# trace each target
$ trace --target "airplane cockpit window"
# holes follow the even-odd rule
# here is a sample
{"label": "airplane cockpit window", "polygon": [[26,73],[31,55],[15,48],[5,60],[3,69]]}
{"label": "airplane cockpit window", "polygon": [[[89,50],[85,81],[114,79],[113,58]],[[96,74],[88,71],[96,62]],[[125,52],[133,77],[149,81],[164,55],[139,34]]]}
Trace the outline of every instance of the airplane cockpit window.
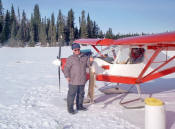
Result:
{"label": "airplane cockpit window", "polygon": [[114,64],[135,64],[140,63],[142,62],[144,58],[144,54],[145,50],[144,48],[130,48],[130,46],[111,46],[104,48],[101,52],[100,50],[100,54],[98,54],[95,56],[109,63]]}
{"label": "airplane cockpit window", "polygon": [[114,62],[117,64],[127,64],[129,60],[130,49],[129,46],[119,46],[118,48],[118,52],[116,54],[116,60]]}
{"label": "airplane cockpit window", "polygon": [[100,51],[100,54],[98,54],[95,56],[109,63],[113,64],[115,59],[116,59],[116,54],[118,50],[118,47],[114,46],[111,46],[107,47]]}
{"label": "airplane cockpit window", "polygon": [[114,62],[118,64],[134,64],[141,63],[144,59],[144,55],[145,49],[143,48],[131,48],[128,46],[119,46],[119,49],[117,53],[116,60]]}
{"label": "airplane cockpit window", "polygon": [[144,48],[132,48],[130,54],[130,61],[129,59],[130,64],[142,63],[141,62],[143,61],[144,57],[144,52],[145,52]]}

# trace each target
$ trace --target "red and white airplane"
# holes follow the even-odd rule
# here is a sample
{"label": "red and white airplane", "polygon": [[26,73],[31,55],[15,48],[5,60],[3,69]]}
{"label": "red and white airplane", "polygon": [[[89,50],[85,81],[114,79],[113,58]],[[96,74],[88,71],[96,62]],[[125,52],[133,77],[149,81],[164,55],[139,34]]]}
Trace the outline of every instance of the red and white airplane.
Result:
{"label": "red and white airplane", "polygon": [[[174,62],[175,55],[171,56],[167,55],[168,51],[175,51],[175,32],[167,32],[165,33],[155,34],[118,39],[117,40],[109,39],[79,39],[74,41],[74,43],[78,43],[84,45],[91,45],[95,50],[98,54],[94,57],[94,61],[92,65],[92,68],[95,73],[96,81],[102,81],[116,83],[132,84],[136,85],[140,99],[141,93],[140,88],[140,84],[162,77],[175,72],[175,60]],[[61,58],[61,65],[63,69],[66,62],[66,58]],[[100,51],[96,46],[105,46],[107,47]],[[60,55],[59,58],[60,60]]]}

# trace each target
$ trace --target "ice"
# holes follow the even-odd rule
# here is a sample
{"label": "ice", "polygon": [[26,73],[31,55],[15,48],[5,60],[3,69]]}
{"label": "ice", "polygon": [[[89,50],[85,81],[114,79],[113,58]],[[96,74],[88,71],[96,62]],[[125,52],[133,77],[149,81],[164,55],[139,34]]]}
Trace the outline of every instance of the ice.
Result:
{"label": "ice", "polygon": [[[88,104],[84,105],[89,109],[85,112],[81,111],[74,115],[67,114],[67,107],[65,99],[67,95],[67,82],[62,73],[61,74],[61,92],[59,92],[58,83],[58,68],[51,63],[56,59],[58,52],[58,48],[44,48],[40,47],[30,48],[14,48],[2,47],[0,50],[0,129],[70,129],[140,129],[144,128],[144,109],[136,109],[132,110],[126,109],[119,105],[120,97],[116,95],[104,95],[96,90],[95,94],[98,101],[94,104]],[[145,98],[151,94],[155,97],[162,99],[166,104],[167,116],[169,121],[167,121],[167,128],[171,129],[175,128],[175,118],[173,114],[175,114],[175,106],[174,97],[175,85],[174,74],[167,77],[155,80],[151,82],[142,85],[142,88]],[[62,47],[62,57],[67,57],[72,54],[70,47]],[[134,88],[132,96],[137,96]],[[99,89],[101,84],[102,83],[97,83]],[[130,87],[127,85],[123,85],[123,87]]]}

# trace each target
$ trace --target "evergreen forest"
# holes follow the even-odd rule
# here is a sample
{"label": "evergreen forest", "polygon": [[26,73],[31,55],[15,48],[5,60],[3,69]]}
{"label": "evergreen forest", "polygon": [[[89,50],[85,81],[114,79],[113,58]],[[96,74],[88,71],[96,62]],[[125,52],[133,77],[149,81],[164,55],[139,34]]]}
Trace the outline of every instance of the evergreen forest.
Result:
{"label": "evergreen forest", "polygon": [[21,47],[29,46],[32,47],[37,45],[45,47],[51,47],[58,46],[61,44],[63,46],[67,46],[72,44],[72,43],[75,39],[84,38],[105,38],[116,39],[126,37],[141,35],[144,33],[140,34],[136,33],[132,34],[113,34],[112,29],[113,28],[109,28],[106,32],[103,32],[95,21],[91,19],[89,14],[90,13],[86,14],[85,10],[82,10],[81,15],[79,18],[79,28],[75,23],[75,17],[74,12],[71,8],[67,13],[67,16],[63,15],[62,11],[58,9],[58,14],[56,17],[54,13],[51,14],[50,18],[45,17],[41,17],[41,13],[38,4],[35,4],[33,11],[30,18],[27,18],[25,10],[23,10],[21,14],[19,8],[18,8],[16,12],[13,5],[11,5],[11,10],[7,10],[3,8],[3,4],[1,0],[0,1],[0,46]]}

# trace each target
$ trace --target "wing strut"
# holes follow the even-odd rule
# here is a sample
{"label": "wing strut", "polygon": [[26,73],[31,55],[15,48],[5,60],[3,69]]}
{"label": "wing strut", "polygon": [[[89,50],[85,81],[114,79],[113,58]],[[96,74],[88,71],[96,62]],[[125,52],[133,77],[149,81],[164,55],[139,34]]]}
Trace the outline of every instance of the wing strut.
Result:
{"label": "wing strut", "polygon": [[146,71],[150,66],[155,59],[161,51],[162,50],[164,49],[162,48],[158,48],[152,56],[144,68],[139,75],[136,81],[136,83],[139,83],[137,84],[141,83],[142,79],[143,76]]}
{"label": "wing strut", "polygon": [[96,45],[92,45],[92,46],[96,51],[98,54],[102,56],[102,55],[99,50],[94,46]]}

